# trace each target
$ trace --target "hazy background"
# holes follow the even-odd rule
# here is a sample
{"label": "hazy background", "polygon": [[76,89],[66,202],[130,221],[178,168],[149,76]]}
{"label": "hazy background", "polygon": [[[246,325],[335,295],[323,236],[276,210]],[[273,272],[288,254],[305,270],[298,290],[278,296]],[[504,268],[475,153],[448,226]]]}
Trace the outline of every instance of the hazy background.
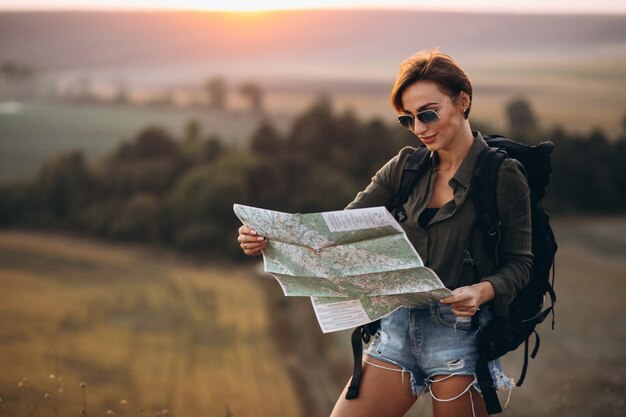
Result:
{"label": "hazy background", "polygon": [[[250,80],[263,88],[268,114],[281,126],[289,125],[287,120],[303,110],[318,92],[331,93],[338,107],[350,106],[359,118],[381,117],[388,123],[394,123],[394,116],[388,104],[388,95],[400,62],[418,49],[438,47],[458,59],[470,76],[475,88],[474,118],[489,121],[500,133],[505,127],[504,104],[518,96],[530,101],[544,128],[558,124],[569,131],[586,133],[597,126],[613,138],[622,132],[626,91],[626,25],[624,16],[463,14],[410,11],[291,11],[253,14],[173,12],[104,12],[0,13],[0,50],[5,60],[29,66],[35,73],[29,81],[4,82],[1,87],[5,102],[0,109],[0,177],[32,174],[48,156],[61,149],[80,147],[91,157],[104,154],[117,143],[152,121],[180,131],[184,120],[203,117],[203,128],[230,136],[229,140],[240,142],[255,127],[255,120],[232,120],[228,117],[211,118],[206,113],[180,108],[201,97],[206,79],[222,76],[232,90]],[[131,102],[172,100],[180,105],[159,109],[117,107],[96,103],[87,107],[71,99],[111,100],[118,94],[125,94]],[[228,98],[231,110],[241,109],[246,103],[235,93]]]}
{"label": "hazy background", "polygon": [[[546,140],[555,141],[554,172],[545,205],[554,216],[560,249],[557,260],[557,328],[542,325],[542,346],[523,387],[515,391],[505,416],[586,416],[626,415],[623,397],[626,335],[618,317],[623,316],[626,228],[626,14],[595,14],[496,13],[482,5],[479,13],[388,9],[316,10],[249,13],[150,11],[0,11],[0,348],[0,416],[102,414],[138,415],[327,416],[351,369],[348,334],[321,335],[308,300],[284,298],[274,281],[260,277],[258,261],[243,260],[234,241],[238,222],[230,209],[235,202],[294,212],[342,209],[384,161],[415,139],[399,127],[387,99],[401,60],[423,48],[439,48],[457,58],[474,84],[473,125],[486,133],[502,133],[530,143]],[[520,358],[510,354],[506,359],[512,377],[519,377]],[[410,415],[430,415],[428,400],[421,400]]]}

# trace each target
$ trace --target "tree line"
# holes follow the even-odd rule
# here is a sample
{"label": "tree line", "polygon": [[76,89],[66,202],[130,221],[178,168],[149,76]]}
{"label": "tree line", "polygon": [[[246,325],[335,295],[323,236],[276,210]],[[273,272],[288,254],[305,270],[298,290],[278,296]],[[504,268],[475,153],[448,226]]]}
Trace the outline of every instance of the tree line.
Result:
{"label": "tree line", "polygon": [[183,99],[177,98],[177,88],[164,88],[141,94],[139,98],[124,80],[118,80],[105,86],[104,91],[85,74],[64,82],[57,80],[53,82],[41,80],[42,71],[27,63],[8,59],[0,62],[0,95],[5,99],[22,99],[45,98],[82,104],[112,104],[149,105],[162,107],[169,106],[204,107],[214,111],[229,111],[233,110],[229,102],[233,96],[239,96],[245,103],[245,109],[251,113],[261,115],[265,113],[265,90],[258,82],[251,80],[244,80],[236,84],[229,83],[226,77],[218,75],[209,77],[190,91],[186,91]]}
{"label": "tree line", "polygon": [[[118,240],[150,242],[175,248],[181,251],[219,257],[240,257],[235,237],[239,222],[232,211],[233,202],[289,212],[309,212],[342,209],[369,181],[378,168],[404,146],[417,144],[414,135],[399,126],[389,126],[377,118],[362,122],[349,110],[337,115],[328,97],[320,97],[313,105],[297,117],[286,132],[280,133],[269,119],[263,120],[249,139],[249,147],[245,149],[230,148],[217,136],[203,134],[197,121],[190,121],[179,138],[159,127],[147,127],[99,161],[89,164],[81,151],[75,150],[58,155],[45,163],[33,179],[0,183],[0,227],[10,227],[70,230]],[[529,105],[522,103],[523,111],[511,111],[512,102],[507,109],[511,137],[530,143],[548,139],[554,141],[553,170],[545,205],[553,213],[617,213],[626,210],[626,135],[611,141],[598,129],[587,135],[573,135],[557,127],[545,133],[540,130]],[[526,121],[520,125],[518,117]]]}

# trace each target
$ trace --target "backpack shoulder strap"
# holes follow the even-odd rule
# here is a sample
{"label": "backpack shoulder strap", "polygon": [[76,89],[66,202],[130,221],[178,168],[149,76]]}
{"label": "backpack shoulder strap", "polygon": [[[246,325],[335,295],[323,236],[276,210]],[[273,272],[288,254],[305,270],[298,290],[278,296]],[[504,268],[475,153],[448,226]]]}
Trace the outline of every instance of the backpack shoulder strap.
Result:
{"label": "backpack shoulder strap", "polygon": [[351,343],[353,354],[354,365],[353,370],[353,374],[345,398],[348,400],[358,398],[362,373],[362,357],[363,347],[362,342],[369,343],[371,337],[375,335],[380,326],[380,320],[373,321],[374,322],[359,326],[354,329],[351,335]]}
{"label": "backpack shoulder strap", "polygon": [[[498,169],[507,156],[506,151],[500,148],[490,146],[481,153],[475,167],[472,185],[473,189],[472,193],[477,213],[479,227],[483,230],[488,238],[489,245],[494,254],[496,265],[499,265],[498,254],[501,235],[501,227],[497,207],[497,194],[496,190]],[[477,379],[483,395],[489,415],[503,412],[488,368],[485,351],[482,350],[476,366]]]}
{"label": "backpack shoulder strap", "polygon": [[497,266],[499,265],[498,254],[499,245],[501,234],[501,226],[497,206],[497,194],[496,190],[497,180],[497,173],[501,164],[507,156],[507,152],[503,149],[490,146],[482,152],[477,162],[474,172],[473,185],[474,189],[472,193],[477,213],[479,226],[484,230],[487,236],[494,254]]}
{"label": "backpack shoulder strap", "polygon": [[408,199],[419,179],[428,168],[429,164],[430,153],[423,144],[414,151],[404,164],[400,186],[392,202],[386,207],[394,216],[398,222],[403,222],[407,217],[404,205]]}

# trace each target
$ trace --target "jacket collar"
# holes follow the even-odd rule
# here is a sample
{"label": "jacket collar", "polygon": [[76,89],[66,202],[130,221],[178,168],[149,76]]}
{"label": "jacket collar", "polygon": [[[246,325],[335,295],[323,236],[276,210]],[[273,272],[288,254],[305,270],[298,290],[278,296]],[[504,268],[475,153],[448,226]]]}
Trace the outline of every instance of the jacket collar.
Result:
{"label": "jacket collar", "polygon": [[479,131],[474,131],[474,141],[468,154],[455,174],[452,179],[462,185],[467,189],[468,189],[474,174],[475,165],[483,150],[487,148],[488,146]]}
{"label": "jacket collar", "polygon": [[[480,132],[476,131],[473,131],[474,141],[467,155],[450,181],[453,181],[461,185],[466,189],[468,189],[472,180],[476,163],[483,150],[488,147],[487,143],[484,140]],[[438,158],[435,153],[432,157],[432,165],[434,169],[438,164]]]}

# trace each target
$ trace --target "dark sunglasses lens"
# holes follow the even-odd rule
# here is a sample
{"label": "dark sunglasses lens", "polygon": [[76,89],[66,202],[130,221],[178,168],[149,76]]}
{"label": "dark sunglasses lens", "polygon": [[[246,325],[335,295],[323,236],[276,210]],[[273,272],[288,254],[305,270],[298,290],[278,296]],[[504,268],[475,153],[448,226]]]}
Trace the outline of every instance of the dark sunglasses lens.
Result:
{"label": "dark sunglasses lens", "polygon": [[412,130],[414,126],[414,121],[413,116],[409,115],[400,115],[402,116],[398,116],[398,120],[402,126],[410,130]]}
{"label": "dark sunglasses lens", "polygon": [[435,123],[439,120],[439,116],[438,115],[435,111],[431,110],[428,110],[418,113],[416,117],[423,123],[426,124],[431,124]]}

